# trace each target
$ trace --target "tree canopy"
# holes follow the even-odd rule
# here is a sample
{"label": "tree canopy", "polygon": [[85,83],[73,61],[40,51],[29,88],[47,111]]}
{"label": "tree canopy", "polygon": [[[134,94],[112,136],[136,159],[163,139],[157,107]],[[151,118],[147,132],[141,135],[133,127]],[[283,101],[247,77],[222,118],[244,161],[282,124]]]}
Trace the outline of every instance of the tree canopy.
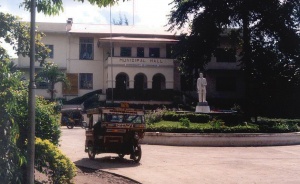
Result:
{"label": "tree canopy", "polygon": [[[13,50],[15,51],[17,55],[28,56],[29,56],[30,52],[30,25],[26,23],[22,22],[20,18],[12,15],[1,12],[0,13],[0,38],[3,38],[4,41],[12,46]],[[39,32],[37,32],[35,41],[36,43],[36,49],[35,60],[43,63],[48,56],[48,55],[50,51],[41,41],[41,40],[44,35],[43,33]],[[8,59],[8,56],[6,50],[2,47],[0,45],[0,59],[4,59],[4,58]]]}
{"label": "tree canopy", "polygon": [[[172,9],[169,19],[170,30],[189,26],[190,32],[182,36],[180,44],[180,49],[177,53],[177,57],[181,63],[182,68],[184,73],[190,73],[190,68],[197,68],[204,69],[206,64],[211,61],[211,56],[215,53],[222,40],[222,36],[226,35],[230,40],[231,45],[230,47],[241,51],[240,56],[241,66],[245,76],[247,95],[248,99],[254,99],[258,100],[265,99],[271,100],[275,98],[282,98],[282,94],[275,96],[286,89],[299,88],[300,82],[300,41],[299,32],[300,10],[300,1],[274,0],[263,1],[237,0],[220,0],[214,1],[200,0],[196,1],[190,0],[174,0]],[[254,93],[257,88],[260,92]]]}
{"label": "tree canopy", "polygon": [[48,90],[50,93],[51,97],[51,101],[55,100],[54,99],[55,88],[55,84],[61,82],[68,86],[70,85],[67,77],[65,73],[59,69],[58,65],[55,64],[51,62],[49,62],[44,64],[42,70],[38,73],[37,77],[37,81],[39,81],[46,82],[48,85]]}
{"label": "tree canopy", "polygon": [[[45,0],[41,1],[37,1],[36,5],[37,7],[37,12],[46,14],[47,15],[56,15],[60,12],[64,10],[63,7],[63,0]],[[113,5],[122,0],[75,0],[74,1],[82,2],[82,3],[86,1],[93,5],[96,5],[100,7],[105,7],[111,5]],[[20,5],[23,6],[26,10],[30,11],[30,6],[31,0],[24,0],[22,4]],[[123,0],[123,2],[127,0]]]}

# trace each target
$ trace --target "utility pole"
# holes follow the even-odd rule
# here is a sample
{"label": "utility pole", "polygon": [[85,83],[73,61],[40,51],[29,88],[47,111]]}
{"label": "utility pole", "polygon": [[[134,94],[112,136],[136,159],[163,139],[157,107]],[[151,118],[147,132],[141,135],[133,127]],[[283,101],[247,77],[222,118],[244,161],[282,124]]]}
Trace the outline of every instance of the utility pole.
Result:
{"label": "utility pole", "polygon": [[36,0],[31,0],[31,9],[30,38],[30,73],[29,92],[29,96],[28,103],[29,109],[28,113],[29,119],[28,142],[27,149],[27,164],[26,183],[29,184],[34,184],[34,169],[35,147],[35,103],[36,105],[35,96],[35,91],[36,87],[35,82],[35,65],[34,67],[35,61],[35,28]]}

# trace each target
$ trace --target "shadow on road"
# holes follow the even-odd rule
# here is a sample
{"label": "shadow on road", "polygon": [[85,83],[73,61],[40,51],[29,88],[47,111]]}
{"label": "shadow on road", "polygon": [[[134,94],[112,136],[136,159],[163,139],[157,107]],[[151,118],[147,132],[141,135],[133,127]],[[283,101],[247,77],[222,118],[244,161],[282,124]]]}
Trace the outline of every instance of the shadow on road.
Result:
{"label": "shadow on road", "polygon": [[99,155],[93,160],[88,159],[90,158],[83,158],[79,160],[74,162],[76,166],[81,166],[94,169],[116,169],[121,168],[136,167],[140,166],[140,163],[135,163],[134,161],[127,158],[126,157],[122,159],[122,158],[110,156],[103,156]]}

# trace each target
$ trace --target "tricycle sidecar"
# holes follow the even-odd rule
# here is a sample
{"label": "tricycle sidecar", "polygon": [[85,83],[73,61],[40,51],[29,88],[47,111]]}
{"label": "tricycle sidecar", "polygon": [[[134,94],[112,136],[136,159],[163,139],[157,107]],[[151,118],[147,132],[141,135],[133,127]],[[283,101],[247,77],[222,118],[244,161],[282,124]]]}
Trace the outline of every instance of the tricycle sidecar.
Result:
{"label": "tricycle sidecar", "polygon": [[108,108],[102,107],[88,110],[87,114],[89,121],[86,131],[85,152],[87,152],[90,159],[94,159],[96,154],[105,153],[114,153],[118,154],[121,159],[126,155],[130,155],[130,159],[131,159],[138,163],[140,161],[142,153],[141,147],[138,141],[143,138],[146,125],[145,126],[144,112],[143,110],[128,108]]}

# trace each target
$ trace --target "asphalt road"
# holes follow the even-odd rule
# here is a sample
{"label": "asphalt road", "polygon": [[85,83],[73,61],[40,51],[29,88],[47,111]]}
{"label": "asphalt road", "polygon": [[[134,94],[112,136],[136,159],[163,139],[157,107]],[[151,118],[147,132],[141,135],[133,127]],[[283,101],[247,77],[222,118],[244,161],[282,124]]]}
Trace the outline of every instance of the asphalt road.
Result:
{"label": "asphalt road", "polygon": [[140,164],[136,164],[128,158],[130,157],[125,155],[125,159],[119,159],[116,154],[102,154],[96,155],[96,159],[92,161],[88,159],[88,155],[84,152],[85,130],[81,128],[68,129],[62,126],[61,149],[76,165],[99,169],[128,177],[145,184],[178,184],[185,183],[194,184],[203,183],[207,184],[234,183],[268,183],[272,184],[281,183],[296,184],[300,183],[300,145],[292,146],[264,147],[183,147],[151,145],[142,145],[142,157]]}

